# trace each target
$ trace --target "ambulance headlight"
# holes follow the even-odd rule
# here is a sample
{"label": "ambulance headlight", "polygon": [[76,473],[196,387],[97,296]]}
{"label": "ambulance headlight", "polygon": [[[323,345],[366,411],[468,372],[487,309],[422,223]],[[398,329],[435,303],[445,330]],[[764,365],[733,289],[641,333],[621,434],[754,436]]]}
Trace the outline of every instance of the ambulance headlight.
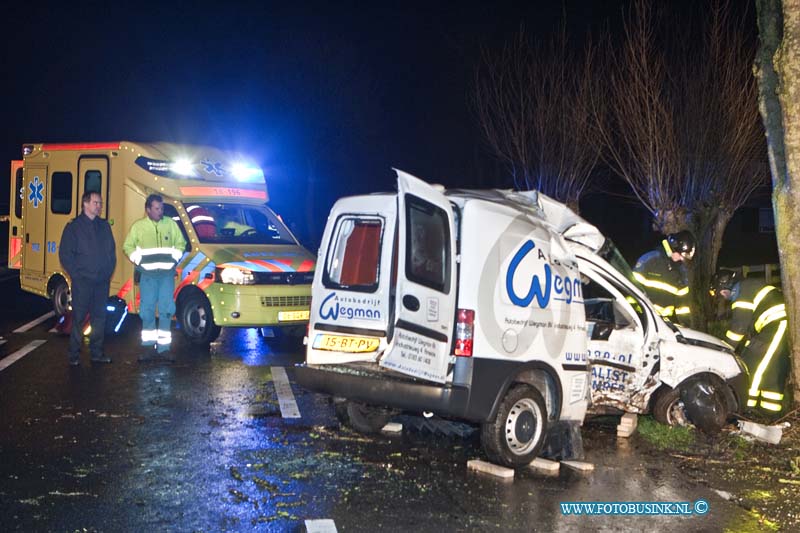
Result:
{"label": "ambulance headlight", "polygon": [[263,181],[264,177],[263,171],[259,167],[251,166],[241,163],[234,163],[231,168],[231,174],[236,180],[244,182],[252,182]]}
{"label": "ambulance headlight", "polygon": [[234,267],[217,268],[217,277],[222,283],[242,285],[255,284],[255,279],[251,271]]}

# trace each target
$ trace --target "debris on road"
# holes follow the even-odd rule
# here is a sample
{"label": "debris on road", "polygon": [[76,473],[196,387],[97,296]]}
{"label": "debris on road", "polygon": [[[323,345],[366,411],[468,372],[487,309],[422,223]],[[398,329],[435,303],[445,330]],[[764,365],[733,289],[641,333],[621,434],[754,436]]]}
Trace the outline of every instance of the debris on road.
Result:
{"label": "debris on road", "polygon": [[782,437],[783,430],[785,426],[781,425],[775,425],[769,426],[750,421],[740,420],[739,425],[740,431],[744,438],[753,438],[760,441],[772,444],[779,444]]}

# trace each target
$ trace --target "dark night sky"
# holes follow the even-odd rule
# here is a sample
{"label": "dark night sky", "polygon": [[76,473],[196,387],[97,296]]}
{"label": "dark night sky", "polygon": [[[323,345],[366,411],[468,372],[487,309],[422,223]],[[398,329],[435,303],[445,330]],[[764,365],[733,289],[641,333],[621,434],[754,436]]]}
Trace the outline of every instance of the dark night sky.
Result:
{"label": "dark night sky", "polygon": [[[496,47],[523,25],[529,34],[545,37],[558,28],[564,11],[570,33],[578,36],[590,25],[617,24],[625,0],[541,1],[509,3],[371,2],[202,2],[128,3],[10,2],[0,9],[7,33],[3,60],[7,73],[0,100],[3,120],[0,153],[4,161],[19,157],[23,142],[128,140],[207,144],[251,154],[265,169],[273,207],[299,226],[314,226],[306,235],[315,238],[334,199],[344,195],[394,189],[393,165],[433,182],[460,187],[511,186],[503,171],[486,151],[467,103],[481,46]],[[1,189],[4,206],[8,189]]]}

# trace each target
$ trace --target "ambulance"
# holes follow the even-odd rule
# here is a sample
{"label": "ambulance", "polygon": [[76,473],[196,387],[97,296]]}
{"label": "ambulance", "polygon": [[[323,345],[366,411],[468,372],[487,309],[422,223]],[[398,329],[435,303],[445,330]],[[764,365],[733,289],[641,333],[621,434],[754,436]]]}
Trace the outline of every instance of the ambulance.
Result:
{"label": "ambulance", "polygon": [[564,435],[578,435],[586,413],[612,412],[655,413],[657,418],[672,425],[724,420],[737,411],[748,383],[741,364],[722,340],[664,322],[635,281],[630,268],[609,239],[565,206],[535,191],[445,190],[398,170],[398,193],[343,198],[333,206],[318,254],[305,363],[293,369],[298,385],[333,397],[336,415],[344,423],[362,432],[378,432],[393,414],[406,411],[457,419],[480,425],[481,443],[490,461],[512,467],[527,464],[545,447],[555,456],[579,455],[580,445],[558,446]]}
{"label": "ambulance", "polygon": [[314,256],[302,247],[283,222],[267,205],[268,196],[263,170],[243,156],[206,147],[161,143],[148,144],[123,141],[77,144],[37,143],[23,145],[23,160],[11,161],[11,190],[9,224],[9,267],[19,269],[21,289],[50,299],[58,316],[67,313],[70,299],[70,279],[60,263],[58,251],[61,235],[66,224],[81,213],[81,196],[88,191],[101,193],[104,203],[101,216],[109,221],[117,247],[117,265],[111,281],[111,295],[121,299],[127,312],[138,313],[140,298],[138,280],[131,262],[123,255],[122,244],[132,223],[145,215],[145,198],[153,192],[164,197],[164,215],[175,219],[188,244],[178,265],[175,283],[176,318],[183,336],[193,344],[204,345],[216,340],[222,327],[280,328],[303,336],[309,315],[310,289],[314,273]]}

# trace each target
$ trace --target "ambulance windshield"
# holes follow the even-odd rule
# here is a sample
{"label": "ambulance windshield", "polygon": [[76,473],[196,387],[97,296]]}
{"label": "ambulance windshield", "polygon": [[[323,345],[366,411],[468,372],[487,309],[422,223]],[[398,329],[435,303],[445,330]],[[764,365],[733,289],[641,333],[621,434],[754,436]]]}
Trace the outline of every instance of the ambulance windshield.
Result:
{"label": "ambulance windshield", "polygon": [[218,244],[277,244],[293,245],[297,243],[281,220],[269,209],[261,206],[227,203],[185,203],[185,208],[190,220],[201,243]]}

